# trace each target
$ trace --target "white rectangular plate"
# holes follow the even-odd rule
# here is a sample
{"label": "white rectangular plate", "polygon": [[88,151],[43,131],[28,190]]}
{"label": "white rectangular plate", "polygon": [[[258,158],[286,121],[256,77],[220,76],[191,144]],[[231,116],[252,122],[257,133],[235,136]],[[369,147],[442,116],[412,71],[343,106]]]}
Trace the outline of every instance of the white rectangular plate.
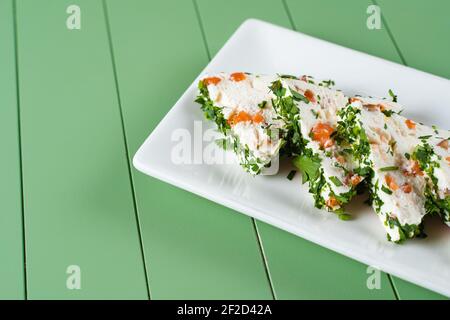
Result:
{"label": "white rectangular plate", "polygon": [[[351,221],[340,221],[335,215],[315,209],[305,186],[301,185],[299,174],[291,181],[285,178],[290,169],[282,165],[278,175],[253,177],[245,173],[235,164],[208,164],[200,159],[194,159],[200,164],[176,164],[172,157],[173,148],[181,143],[178,134],[192,136],[192,148],[198,148],[202,141],[194,137],[194,122],[204,120],[198,104],[193,102],[196,96],[197,78],[139,149],[133,160],[134,166],[140,171],[246,214],[364,263],[450,297],[450,229],[437,219],[430,219],[425,226],[428,238],[409,241],[401,246],[388,242],[383,228],[371,208],[357,201],[349,210],[356,217]],[[244,22],[209,64],[201,75],[208,73],[242,71],[271,74],[278,73],[299,75],[308,74],[320,79],[332,79],[336,81],[336,87],[347,93],[385,97],[390,87],[399,97],[399,102],[407,106],[403,114],[427,124],[435,124],[444,129],[450,128],[450,81],[407,67],[260,21],[251,19]],[[214,125],[204,121],[203,130]]]}

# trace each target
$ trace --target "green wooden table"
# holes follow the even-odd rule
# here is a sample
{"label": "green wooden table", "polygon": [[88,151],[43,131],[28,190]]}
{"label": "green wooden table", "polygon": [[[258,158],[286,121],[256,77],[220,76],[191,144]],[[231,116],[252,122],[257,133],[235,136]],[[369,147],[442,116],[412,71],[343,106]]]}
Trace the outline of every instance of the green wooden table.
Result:
{"label": "green wooden table", "polygon": [[[386,274],[381,274],[380,289],[369,289],[366,283],[371,271],[364,265],[295,236],[137,172],[129,163],[135,151],[187,87],[238,26],[247,18],[258,18],[445,77],[450,79],[450,3],[445,0],[426,1],[350,0],[344,1],[270,0],[105,0],[0,0],[0,233],[0,298],[17,299],[92,299],[96,298],[153,299],[239,299],[243,298],[266,299],[328,298],[382,299],[445,298]],[[369,30],[366,25],[368,5],[379,4],[383,17],[381,29]],[[81,29],[69,30],[66,24],[70,4],[81,8]]]}

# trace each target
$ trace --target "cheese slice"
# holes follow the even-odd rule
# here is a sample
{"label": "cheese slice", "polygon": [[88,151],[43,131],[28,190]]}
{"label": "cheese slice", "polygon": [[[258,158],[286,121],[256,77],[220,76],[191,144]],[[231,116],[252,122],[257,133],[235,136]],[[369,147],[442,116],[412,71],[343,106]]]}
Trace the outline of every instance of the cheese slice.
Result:
{"label": "cheese slice", "polygon": [[280,148],[284,142],[278,131],[284,126],[283,122],[277,119],[272,104],[273,96],[268,88],[271,82],[275,80],[278,76],[265,76],[238,72],[236,73],[221,73],[203,77],[199,82],[199,93],[196,102],[200,103],[207,119],[215,121],[219,129],[226,139],[222,141],[235,152],[242,167],[248,172],[255,175],[261,173],[272,161],[277,159]]}
{"label": "cheese slice", "polygon": [[415,165],[422,171],[426,181],[425,192],[425,196],[426,200],[425,205],[428,214],[439,214],[447,225],[450,226],[450,152],[449,148],[450,142],[450,135],[448,131],[439,129],[435,127],[431,127],[416,123],[410,120],[406,120],[411,129],[415,134],[415,146],[408,156]]}
{"label": "cheese slice", "polygon": [[280,153],[289,156],[295,156],[301,153],[301,147],[298,135],[291,127],[292,121],[275,111],[273,103],[276,96],[269,88],[276,81],[281,79],[294,88],[308,88],[313,89],[319,100],[323,97],[320,104],[330,117],[333,113],[331,107],[337,103],[332,99],[340,99],[344,97],[341,92],[334,97],[330,92],[337,92],[326,88],[330,83],[326,81],[314,86],[313,79],[305,76],[300,79],[296,77],[287,75],[261,75],[238,72],[236,73],[222,73],[203,76],[199,82],[199,94],[196,100],[201,106],[207,119],[212,120],[216,123],[219,130],[226,138],[225,143],[236,154],[239,161],[244,170],[254,175],[271,173],[275,174],[277,170],[271,170],[270,165],[276,162]]}
{"label": "cheese slice", "polygon": [[409,238],[423,236],[423,218],[428,214],[439,214],[450,227],[449,209],[450,205],[450,132],[417,123],[400,115],[403,108],[400,104],[388,100],[368,97],[347,97],[341,91],[332,89],[332,81],[315,82],[313,78],[306,76],[299,78],[286,75],[260,75],[238,72],[204,76],[199,82],[199,94],[196,100],[200,105],[207,119],[213,120],[224,137],[221,141],[235,153],[243,169],[254,175],[267,172],[267,168],[278,159],[280,154],[290,156],[302,171],[304,182],[308,182],[310,192],[314,198],[316,207],[335,212],[345,218],[344,207],[358,192],[368,188],[370,193],[372,205],[386,230],[389,241],[400,242]]}
{"label": "cheese slice", "polygon": [[[346,108],[339,112],[339,122],[336,139],[340,140],[340,145],[349,148],[360,171],[365,172],[366,179],[370,180],[370,189],[372,204],[387,232],[389,241],[400,242],[406,239],[418,236],[423,236],[423,218],[429,211],[427,191],[432,184],[415,157],[422,140],[431,139],[430,132],[432,128],[416,123],[400,115],[396,111],[388,109],[388,104],[383,102],[378,104],[368,103],[364,99],[354,98]],[[400,105],[396,104],[395,108]]]}
{"label": "cheese slice", "polygon": [[352,171],[351,160],[334,142],[332,137],[337,125],[337,111],[344,107],[348,99],[342,92],[335,90],[306,81],[301,81],[290,79],[280,79],[272,84],[271,89],[275,96],[274,107],[277,113],[294,132],[291,136],[291,140],[295,138],[299,141],[301,151],[293,161],[302,170],[304,182],[309,182],[309,191],[313,195],[316,207],[322,208],[342,214],[344,205],[356,194],[357,188],[363,178]]}

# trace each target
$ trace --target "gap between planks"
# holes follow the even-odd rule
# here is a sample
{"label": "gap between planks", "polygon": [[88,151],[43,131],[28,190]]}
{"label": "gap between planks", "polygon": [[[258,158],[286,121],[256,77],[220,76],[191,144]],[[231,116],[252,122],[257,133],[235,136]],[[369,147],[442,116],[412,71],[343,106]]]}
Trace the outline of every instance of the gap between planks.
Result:
{"label": "gap between planks", "polygon": [[18,135],[19,159],[20,192],[21,204],[20,203],[21,209],[22,234],[23,250],[23,263],[24,285],[24,299],[28,301],[27,269],[26,266],[26,245],[25,220],[24,197],[24,191],[23,184],[24,186],[23,171],[23,164],[22,160],[23,156],[22,149],[21,123],[20,100],[19,75],[18,48],[18,30],[17,15],[16,0],[12,0],[12,6],[13,24],[14,42],[14,57],[15,61],[16,85],[16,95],[17,113]]}

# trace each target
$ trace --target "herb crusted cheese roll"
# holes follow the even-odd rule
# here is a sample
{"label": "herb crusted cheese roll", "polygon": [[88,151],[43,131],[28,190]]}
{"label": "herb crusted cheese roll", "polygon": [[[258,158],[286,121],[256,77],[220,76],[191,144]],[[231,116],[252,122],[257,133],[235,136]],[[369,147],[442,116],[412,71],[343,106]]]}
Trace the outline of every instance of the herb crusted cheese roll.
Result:
{"label": "herb crusted cheese roll", "polygon": [[395,242],[401,242],[409,238],[424,236],[422,220],[427,213],[425,191],[427,184],[422,172],[416,163],[409,155],[418,142],[415,126],[407,119],[399,115],[397,111],[388,108],[388,103],[373,104],[355,97],[348,106],[339,112],[339,122],[337,136],[340,145],[349,149],[366,179],[370,184],[370,190],[372,206],[378,215],[387,232],[388,240]]}
{"label": "herb crusted cheese roll", "polygon": [[309,191],[313,195],[316,207],[325,209],[338,213],[340,218],[347,219],[348,215],[343,213],[343,207],[356,193],[356,189],[362,181],[362,177],[352,170],[351,160],[341,147],[336,145],[333,138],[337,124],[337,111],[345,106],[348,99],[339,91],[316,85],[308,81],[301,81],[290,79],[281,79],[272,83],[271,89],[276,97],[273,104],[276,112],[283,120],[292,132],[288,135],[292,141],[298,144],[301,150],[300,154],[295,158],[294,163],[302,170],[303,181],[309,183]]}
{"label": "herb crusted cheese roll", "polygon": [[411,154],[406,154],[416,171],[425,176],[426,184],[424,194],[426,199],[425,206],[427,213],[432,214],[439,214],[447,225],[450,226],[450,161],[449,142],[450,136],[448,131],[442,130],[435,127],[429,127],[406,119],[409,128],[415,132],[418,142]]}
{"label": "herb crusted cheese roll", "polygon": [[368,97],[346,97],[341,91],[332,89],[333,81],[316,82],[309,76],[298,77],[286,75],[258,75],[238,72],[219,74],[205,77],[199,81],[199,94],[196,100],[200,104],[206,118],[214,121],[225,138],[220,140],[221,144],[233,150],[245,170],[254,175],[261,173],[281,154],[292,157],[295,165],[301,169],[304,182],[308,182],[316,207],[337,213],[341,219],[346,220],[350,217],[343,209],[360,190],[369,189],[371,203],[386,231],[388,240],[398,243],[410,238],[425,236],[423,229],[423,219],[428,214],[438,214],[450,227],[450,173],[449,132],[415,122],[400,115],[403,107],[396,102],[396,96],[389,90],[393,101]]}
{"label": "herb crusted cheese roll", "polygon": [[254,175],[261,173],[264,167],[270,166],[272,159],[277,156],[283,141],[279,134],[279,130],[284,126],[283,122],[277,119],[272,104],[273,96],[268,88],[271,82],[275,80],[277,76],[266,76],[238,72],[230,74],[224,73],[205,77],[198,82],[199,94],[196,100],[201,106],[206,118],[215,122],[219,130],[226,138],[220,142],[225,147],[231,149],[235,152],[242,167],[248,172]]}

